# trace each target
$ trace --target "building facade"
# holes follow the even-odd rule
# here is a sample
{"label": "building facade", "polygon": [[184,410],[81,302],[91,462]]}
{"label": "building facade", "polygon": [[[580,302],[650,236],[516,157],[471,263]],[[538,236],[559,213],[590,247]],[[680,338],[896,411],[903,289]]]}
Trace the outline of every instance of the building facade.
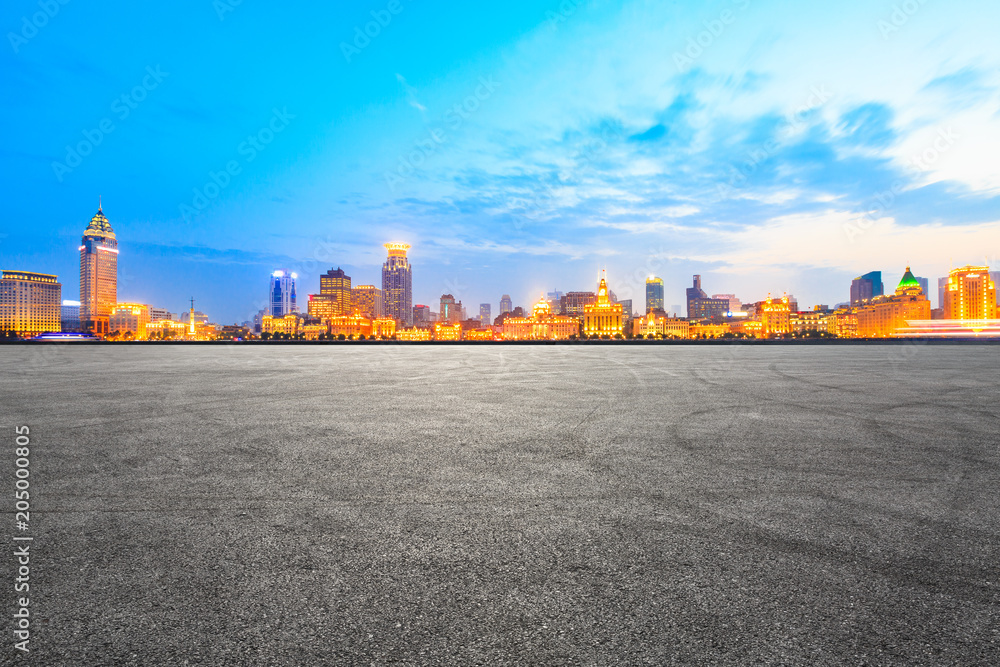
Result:
{"label": "building facade", "polygon": [[761,337],[769,337],[782,336],[791,333],[791,316],[792,308],[788,295],[780,298],[769,298],[760,304]]}
{"label": "building facade", "polygon": [[863,338],[886,338],[895,336],[899,332],[906,330],[909,321],[929,320],[931,316],[930,302],[924,292],[908,266],[894,294],[875,297],[857,309],[857,336]]}
{"label": "building facade", "polygon": [[501,327],[501,336],[503,340],[565,340],[580,334],[580,322],[579,317],[553,314],[551,304],[547,298],[543,297],[534,305],[531,317],[523,317],[509,316],[503,320]]}
{"label": "building facade", "polygon": [[654,276],[649,276],[646,280],[646,314],[657,310],[664,311],[664,284],[661,278]]}
{"label": "building facade", "polygon": [[607,284],[606,277],[602,275],[596,295],[594,303],[584,306],[583,334],[587,336],[615,336],[622,335],[624,331],[624,321],[622,308],[620,304],[611,301]]}
{"label": "building facade", "polygon": [[699,320],[725,316],[729,311],[729,298],[721,299],[709,298],[702,288],[700,275],[694,275],[692,287],[686,289],[688,319]]}
{"label": "building facade", "polygon": [[407,252],[411,245],[403,243],[384,243],[388,253],[387,261],[383,264],[382,279],[382,286],[384,305],[384,314],[395,320],[399,325],[409,327],[413,324],[412,301],[412,270],[407,258]]}
{"label": "building facade", "polygon": [[83,235],[80,247],[80,308],[81,329],[99,336],[107,335],[111,311],[117,303],[117,267],[119,251],[116,236],[110,224],[100,208],[88,225]]}
{"label": "building facade", "polygon": [[429,306],[421,304],[413,306],[413,321],[415,326],[420,327],[430,327],[433,323],[434,319],[432,317],[433,314]]}
{"label": "building facade", "polygon": [[81,332],[80,311],[81,304],[79,301],[63,300],[61,307],[61,332]]}
{"label": "building facade", "polygon": [[443,294],[440,298],[440,302],[438,323],[455,323],[462,320],[462,305],[461,301],[457,301],[452,294]]}
{"label": "building facade", "polygon": [[130,303],[119,303],[114,308],[109,319],[109,328],[111,332],[119,332],[119,334],[129,334],[136,340],[147,339],[147,327],[151,322],[149,306],[144,304]]}
{"label": "building facade", "polygon": [[884,285],[882,279],[881,271],[872,271],[856,278],[852,282],[850,293],[850,302],[852,306],[858,306],[863,304],[878,296],[884,295]]}
{"label": "building facade", "polygon": [[690,334],[690,323],[687,319],[669,317],[662,311],[651,310],[643,316],[637,317],[632,321],[632,333],[634,337],[655,338],[661,337],[687,339]]}
{"label": "building facade", "polygon": [[491,303],[481,303],[479,311],[479,319],[482,326],[486,327],[490,326],[492,322],[491,309]]}
{"label": "building facade", "polygon": [[968,265],[951,271],[944,292],[944,320],[982,320],[995,319],[997,315],[997,303],[996,286],[987,266],[976,266]]}
{"label": "building facade", "polygon": [[373,320],[384,317],[383,295],[382,290],[373,285],[360,285],[352,289],[352,308],[354,312],[357,312]]}
{"label": "building facade", "polygon": [[272,318],[282,318],[290,314],[298,313],[296,290],[297,275],[285,269],[280,269],[273,272],[270,280],[269,299],[270,306],[269,311]]}
{"label": "building facade", "polygon": [[61,285],[55,275],[31,272],[3,270],[0,274],[0,332],[12,331],[23,337],[30,337],[38,334],[61,331],[61,320],[62,298]]}
{"label": "building facade", "polygon": [[507,313],[512,312],[513,306],[511,297],[507,294],[503,294],[500,301],[499,306],[500,309],[499,314],[501,316]]}
{"label": "building facade", "polygon": [[561,297],[560,302],[560,314],[575,317],[582,319],[584,315],[586,306],[594,304],[597,298],[595,293],[591,292],[568,292]]}

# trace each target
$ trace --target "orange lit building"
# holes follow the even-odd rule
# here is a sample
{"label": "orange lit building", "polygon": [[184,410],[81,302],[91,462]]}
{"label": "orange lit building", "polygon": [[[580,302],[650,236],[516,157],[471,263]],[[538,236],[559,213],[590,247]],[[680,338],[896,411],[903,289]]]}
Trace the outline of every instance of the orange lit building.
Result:
{"label": "orange lit building", "polygon": [[274,317],[270,315],[266,315],[262,318],[261,333],[274,334],[279,333],[293,336],[299,334],[300,315],[291,313],[282,317]]}
{"label": "orange lit building", "polygon": [[150,322],[150,310],[149,305],[133,303],[118,303],[111,312],[109,320],[109,331],[123,333],[130,332],[136,340],[146,339],[147,333],[147,327]]}
{"label": "orange lit building", "polygon": [[579,318],[573,316],[555,315],[551,312],[550,302],[544,296],[534,305],[531,317],[508,317],[503,320],[501,334],[503,340],[565,340],[580,334],[580,323]]}
{"label": "orange lit building", "polygon": [[383,317],[372,320],[371,335],[379,338],[388,339],[392,338],[396,332],[396,321],[391,318],[385,318]]}
{"label": "orange lit building", "polygon": [[362,314],[370,319],[375,320],[383,317],[383,297],[382,290],[372,285],[360,285],[352,289],[352,307],[354,312]]}
{"label": "orange lit building", "polygon": [[622,305],[611,301],[608,290],[606,279],[602,271],[602,277],[599,284],[595,302],[584,306],[584,318],[583,333],[587,336],[615,336],[623,334],[624,326]]}
{"label": "orange lit building", "polygon": [[781,298],[769,298],[760,304],[761,337],[783,336],[791,332],[791,307],[789,298],[785,296]]}
{"label": "orange lit building", "polygon": [[889,338],[908,328],[908,320],[931,320],[930,302],[908,266],[894,294],[874,297],[857,309],[857,336],[863,338]]}
{"label": "orange lit building", "polygon": [[495,335],[493,329],[473,329],[465,332],[465,340],[470,341],[491,341],[495,340]]}
{"label": "orange lit building", "polygon": [[363,315],[357,314],[350,315],[338,315],[333,317],[328,320],[329,328],[329,335],[336,337],[342,335],[349,337],[370,336],[372,332],[372,321]]}
{"label": "orange lit building", "polygon": [[21,336],[32,336],[43,333],[61,331],[61,285],[55,275],[5,270],[0,275],[0,332],[14,331]]}
{"label": "orange lit building", "polygon": [[414,327],[407,329],[401,329],[396,332],[396,339],[402,341],[431,341],[431,329],[427,328],[420,328]]}
{"label": "orange lit building", "polygon": [[632,320],[632,336],[657,337],[680,338],[685,339],[690,337],[690,323],[687,319],[667,317],[662,311],[649,311],[645,315]]}
{"label": "orange lit building", "polygon": [[79,248],[80,256],[80,317],[83,330],[99,336],[108,335],[111,310],[117,305],[117,263],[119,250],[115,234],[100,206],[85,231]]}
{"label": "orange lit building", "polygon": [[733,331],[729,324],[713,324],[707,323],[695,322],[690,324],[689,335],[692,338],[717,338]]}
{"label": "orange lit building", "polygon": [[434,340],[441,341],[458,341],[462,340],[462,325],[459,323],[443,323],[439,322],[434,325]]}
{"label": "orange lit building", "polygon": [[145,329],[148,340],[169,339],[183,339],[187,337],[188,333],[188,325],[182,322],[165,319],[147,323]]}
{"label": "orange lit building", "polygon": [[951,271],[944,289],[943,318],[947,320],[988,320],[997,318],[997,303],[996,286],[990,274],[988,266],[973,266],[969,265]]}

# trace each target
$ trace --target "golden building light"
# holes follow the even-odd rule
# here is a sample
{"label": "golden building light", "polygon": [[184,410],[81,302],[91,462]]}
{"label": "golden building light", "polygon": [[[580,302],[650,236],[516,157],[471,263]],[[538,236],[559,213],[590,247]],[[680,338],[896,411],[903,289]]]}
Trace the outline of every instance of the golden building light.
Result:
{"label": "golden building light", "polygon": [[624,330],[623,312],[622,305],[611,301],[606,278],[606,272],[602,271],[595,302],[584,306],[584,334],[589,337],[594,335],[615,337],[623,334]]}
{"label": "golden building light", "polygon": [[108,334],[109,319],[111,311],[117,303],[117,266],[119,250],[116,236],[100,205],[99,210],[93,217],[84,232],[79,250],[80,254],[80,313],[81,325],[84,330],[99,336]]}
{"label": "golden building light", "polygon": [[61,331],[61,285],[55,275],[23,271],[5,270],[0,273],[0,332],[14,331],[20,336],[32,336],[43,333],[56,332]]}

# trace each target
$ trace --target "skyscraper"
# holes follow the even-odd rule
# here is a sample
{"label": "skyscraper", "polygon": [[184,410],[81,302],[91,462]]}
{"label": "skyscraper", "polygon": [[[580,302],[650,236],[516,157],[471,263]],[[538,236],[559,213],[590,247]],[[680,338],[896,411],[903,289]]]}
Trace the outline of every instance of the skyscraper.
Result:
{"label": "skyscraper", "polygon": [[413,321],[416,326],[429,326],[433,321],[432,312],[429,306],[421,304],[418,304],[413,307]]}
{"label": "skyscraper", "polygon": [[117,303],[117,263],[119,251],[116,236],[100,206],[98,211],[90,222],[83,235],[80,247],[80,308],[81,329],[104,337],[108,332],[109,318],[112,310]]}
{"label": "skyscraper", "polygon": [[881,271],[872,271],[852,280],[851,289],[851,305],[856,306],[860,305],[876,297],[884,294],[884,287],[881,274]]}
{"label": "skyscraper", "polygon": [[382,290],[372,285],[360,285],[352,289],[352,309],[357,312],[371,319],[383,318],[384,313],[383,295]]}
{"label": "skyscraper", "polygon": [[460,322],[463,318],[463,310],[461,301],[456,301],[453,295],[449,294],[443,294],[440,299],[439,317],[438,321],[442,323],[451,323]]}
{"label": "skyscraper", "polygon": [[687,306],[687,315],[689,319],[709,319],[713,317],[726,315],[729,311],[729,298],[711,298],[701,289],[701,275],[693,275],[693,287],[686,288]]}
{"label": "skyscraper", "polygon": [[646,313],[656,310],[664,310],[664,285],[661,278],[654,276],[649,276],[646,281]]}
{"label": "skyscraper", "polygon": [[500,310],[499,315],[501,316],[505,314],[513,311],[513,306],[511,297],[507,294],[503,294],[500,303]]}
{"label": "skyscraper", "polygon": [[296,286],[297,274],[290,272],[286,269],[280,269],[273,272],[270,282],[269,298],[270,306],[270,316],[279,317],[298,312],[296,293]]}
{"label": "skyscraper", "polygon": [[316,295],[309,295],[309,314],[323,319],[337,315],[351,315],[353,306],[353,294],[351,278],[339,266],[336,270],[331,269],[320,276],[320,293]]}
{"label": "skyscraper", "polygon": [[0,332],[14,331],[21,336],[33,336],[41,333],[59,332],[61,328],[61,286],[55,275],[5,270],[0,273]]}
{"label": "skyscraper", "polygon": [[413,325],[412,300],[412,269],[408,262],[406,254],[411,245],[403,243],[387,243],[383,245],[388,251],[387,261],[383,264],[382,279],[383,302],[386,317],[392,318],[404,326],[409,327]]}
{"label": "skyscraper", "polygon": [[483,326],[488,326],[492,324],[491,309],[491,303],[480,303],[480,312],[479,317],[480,321]]}
{"label": "skyscraper", "polygon": [[996,286],[990,274],[987,266],[975,266],[969,265],[950,271],[948,284],[944,292],[944,319],[975,320],[994,319],[997,315],[997,303]]}

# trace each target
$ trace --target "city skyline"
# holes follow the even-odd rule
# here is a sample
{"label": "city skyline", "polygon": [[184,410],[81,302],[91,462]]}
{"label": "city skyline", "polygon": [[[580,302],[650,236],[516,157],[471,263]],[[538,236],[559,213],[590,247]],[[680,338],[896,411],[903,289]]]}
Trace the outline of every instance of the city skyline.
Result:
{"label": "city skyline", "polygon": [[[776,290],[793,291],[802,303],[842,302],[840,286],[875,268],[893,276],[908,266],[930,278],[945,276],[951,267],[996,262],[1000,242],[996,114],[1000,52],[987,27],[1000,10],[990,3],[968,2],[962,11],[916,2],[914,13],[858,2],[790,11],[740,0],[680,8],[629,2],[564,3],[545,8],[525,1],[477,10],[472,27],[443,3],[406,4],[361,47],[355,33],[388,10],[383,2],[312,8],[308,20],[243,3],[222,11],[201,3],[148,15],[124,2],[98,7],[70,4],[25,38],[19,14],[12,15],[4,64],[10,92],[0,110],[8,126],[22,128],[6,142],[3,176],[15,193],[0,248],[6,268],[59,275],[67,296],[78,292],[70,249],[93,202],[103,194],[113,226],[128,242],[119,272],[119,299],[177,307],[201,285],[218,286],[199,300],[219,321],[243,321],[264,307],[257,277],[287,266],[308,286],[333,265],[377,286],[381,243],[393,238],[412,244],[421,279],[414,284],[413,303],[433,303],[444,292],[473,304],[510,292],[526,308],[539,292],[580,288],[606,267],[620,299],[644,304],[643,285],[631,273],[663,277],[668,305],[683,303],[683,288],[696,273],[716,292],[756,298]],[[256,53],[245,39],[267,26],[282,46],[266,55]],[[199,49],[176,50],[178,34]],[[30,20],[36,4],[15,7]],[[601,64],[614,52],[614,76]]]}

